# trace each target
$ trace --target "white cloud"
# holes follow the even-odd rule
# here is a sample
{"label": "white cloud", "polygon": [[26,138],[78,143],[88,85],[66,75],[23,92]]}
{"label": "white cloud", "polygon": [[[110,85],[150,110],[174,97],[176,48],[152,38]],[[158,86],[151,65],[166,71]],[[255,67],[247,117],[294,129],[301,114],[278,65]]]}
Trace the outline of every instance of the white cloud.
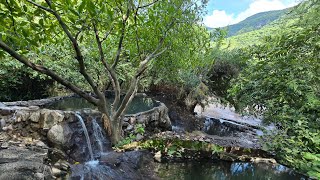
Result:
{"label": "white cloud", "polygon": [[204,24],[209,27],[215,28],[218,27],[222,27],[240,22],[248,17],[258,13],[267,11],[284,9],[295,5],[298,3],[294,0],[289,0],[291,1],[285,0],[252,0],[252,2],[246,10],[240,13],[236,16],[233,14],[228,14],[223,10],[214,10],[211,15],[204,17]]}
{"label": "white cloud", "polygon": [[234,22],[234,14],[228,15],[225,11],[215,10],[214,10],[212,14],[213,15],[207,16],[204,19],[204,23],[206,26],[214,28],[219,27],[223,27],[228,25]]}

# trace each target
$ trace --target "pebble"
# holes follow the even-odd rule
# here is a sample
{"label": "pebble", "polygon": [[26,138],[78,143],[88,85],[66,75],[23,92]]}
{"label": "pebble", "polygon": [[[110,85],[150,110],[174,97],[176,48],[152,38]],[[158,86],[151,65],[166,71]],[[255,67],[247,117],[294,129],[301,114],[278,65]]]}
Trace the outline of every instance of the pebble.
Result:
{"label": "pebble", "polygon": [[0,128],[1,130],[4,126],[5,128],[6,123],[7,122],[3,119],[1,119],[0,122]]}
{"label": "pebble", "polygon": [[9,147],[9,143],[8,142],[4,142],[1,146],[2,149],[7,149]]}
{"label": "pebble", "polygon": [[38,141],[38,143],[37,141],[35,145],[40,147],[47,148],[48,148],[46,144],[41,141]]}
{"label": "pebble", "polygon": [[44,174],[40,173],[35,173],[35,177],[38,179],[44,179],[45,175],[44,177]]}
{"label": "pebble", "polygon": [[131,125],[130,125],[125,129],[128,131],[134,130],[132,129],[135,128]]}
{"label": "pebble", "polygon": [[160,162],[161,162],[161,151],[157,151],[159,152],[155,153],[154,157],[155,161]]}
{"label": "pebble", "polygon": [[143,139],[145,137],[143,135],[139,134],[136,135],[136,140],[139,141]]}
{"label": "pebble", "polygon": [[62,171],[60,169],[53,167],[52,170],[52,175],[58,177],[62,174]]}

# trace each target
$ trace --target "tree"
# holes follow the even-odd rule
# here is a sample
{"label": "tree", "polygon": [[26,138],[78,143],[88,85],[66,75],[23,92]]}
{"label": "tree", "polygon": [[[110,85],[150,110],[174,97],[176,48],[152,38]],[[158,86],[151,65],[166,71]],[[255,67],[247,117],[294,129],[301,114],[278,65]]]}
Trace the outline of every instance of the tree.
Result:
{"label": "tree", "polygon": [[283,162],[303,171],[307,172],[311,176],[319,178],[320,176],[320,118],[320,66],[319,62],[320,54],[320,43],[318,13],[320,9],[319,0],[310,0],[296,7],[298,11],[303,10],[307,11],[302,16],[300,21],[295,22],[293,26],[282,34],[267,38],[264,43],[249,50],[252,56],[248,61],[246,66],[237,79],[233,80],[233,85],[229,92],[233,95],[234,101],[238,108],[260,113],[262,112],[264,119],[277,125],[278,129],[273,132],[269,136],[265,147],[273,150],[277,152],[277,156]]}
{"label": "tree", "polygon": [[[171,41],[186,32],[188,28],[199,22],[206,1],[186,0],[173,0],[169,1],[153,0],[130,0],[126,1],[120,0],[99,0],[95,1],[85,0],[80,1],[72,0],[43,1],[37,0],[6,0],[0,2],[0,33],[0,45],[2,57],[7,57],[8,54],[28,67],[40,73],[45,74],[96,106],[103,114],[104,126],[114,144],[121,139],[122,123],[122,117],[128,105],[136,93],[139,80],[153,59],[160,59],[161,55],[168,49],[173,52]],[[122,80],[120,72],[125,67],[130,73],[130,80],[124,99],[120,99],[121,92],[120,81]],[[115,96],[113,103],[109,107],[104,92],[111,83]],[[89,85],[92,95],[73,80],[80,78]],[[74,72],[76,77],[62,77],[68,70]],[[59,53],[49,52],[50,47]]]}

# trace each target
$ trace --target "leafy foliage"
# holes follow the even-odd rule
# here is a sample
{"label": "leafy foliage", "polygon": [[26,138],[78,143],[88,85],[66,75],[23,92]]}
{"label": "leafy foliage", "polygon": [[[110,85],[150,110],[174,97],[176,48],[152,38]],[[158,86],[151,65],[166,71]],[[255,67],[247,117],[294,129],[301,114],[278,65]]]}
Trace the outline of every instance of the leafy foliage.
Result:
{"label": "leafy foliage", "polygon": [[263,44],[253,47],[249,51],[252,56],[248,61],[246,67],[241,73],[239,77],[233,81],[233,85],[230,90],[235,106],[239,109],[243,110],[245,109],[253,113],[263,113],[264,119],[277,125],[278,130],[271,134],[265,148],[271,149],[276,151],[278,156],[283,162],[308,173],[312,176],[320,178],[319,173],[320,172],[318,155],[320,151],[320,66],[319,62],[320,54],[320,29],[319,23],[316,19],[320,8],[318,0],[311,0],[311,6],[305,4],[301,5],[308,8],[306,15],[286,32],[277,36],[269,37]]}
{"label": "leafy foliage", "polygon": [[[193,68],[198,65],[205,51],[207,33],[202,26],[198,25],[207,1],[189,0],[158,1],[142,0],[137,1],[131,0],[127,1],[119,0],[99,0],[95,1],[85,0],[78,1],[74,0],[59,0],[55,1],[47,0],[25,0],[8,0],[0,2],[0,33],[0,45],[1,49],[0,56],[8,61],[12,60],[9,55],[35,71],[49,76],[56,81],[79,95],[98,107],[103,114],[104,125],[113,142],[117,142],[121,137],[121,117],[137,91],[139,80],[144,77],[147,68],[153,60],[160,60],[153,63],[154,69],[162,73],[170,72],[167,69],[176,71]],[[115,93],[115,98],[110,111],[104,93],[111,85]],[[124,98],[120,99],[121,89],[127,90]],[[200,52],[192,55],[195,50]],[[183,58],[188,60],[182,63]]]}

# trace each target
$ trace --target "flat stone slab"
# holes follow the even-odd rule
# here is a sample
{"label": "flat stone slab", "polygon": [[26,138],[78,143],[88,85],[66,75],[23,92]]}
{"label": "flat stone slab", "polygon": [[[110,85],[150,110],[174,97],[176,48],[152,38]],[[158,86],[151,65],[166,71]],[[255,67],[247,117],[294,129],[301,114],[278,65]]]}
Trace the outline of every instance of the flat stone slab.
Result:
{"label": "flat stone slab", "polygon": [[51,168],[45,164],[48,157],[48,150],[36,147],[25,148],[16,146],[11,146],[5,149],[0,149],[0,180],[17,179],[24,179],[28,180],[39,179],[52,179],[51,172]]}

